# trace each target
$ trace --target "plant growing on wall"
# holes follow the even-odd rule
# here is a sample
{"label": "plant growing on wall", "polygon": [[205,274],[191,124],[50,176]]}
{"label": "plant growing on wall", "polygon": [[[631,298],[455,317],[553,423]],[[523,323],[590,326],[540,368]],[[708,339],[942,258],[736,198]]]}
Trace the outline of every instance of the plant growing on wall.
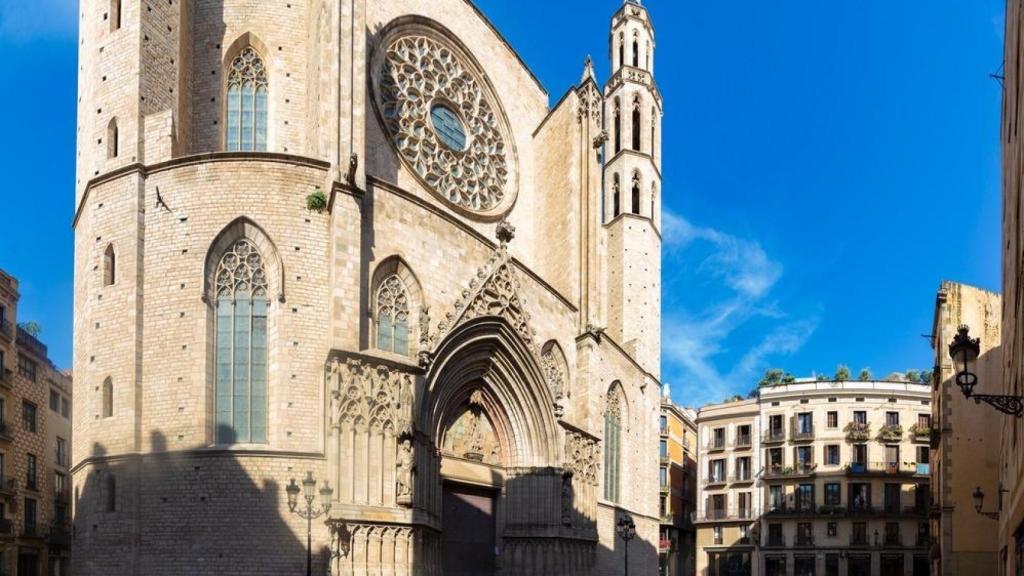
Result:
{"label": "plant growing on wall", "polygon": [[37,322],[33,321],[28,321],[19,324],[18,327],[27,333],[34,338],[38,338],[42,331],[41,326]]}
{"label": "plant growing on wall", "polygon": [[320,190],[318,189],[306,197],[306,203],[307,209],[314,212],[321,213],[327,208],[327,200],[325,194]]}

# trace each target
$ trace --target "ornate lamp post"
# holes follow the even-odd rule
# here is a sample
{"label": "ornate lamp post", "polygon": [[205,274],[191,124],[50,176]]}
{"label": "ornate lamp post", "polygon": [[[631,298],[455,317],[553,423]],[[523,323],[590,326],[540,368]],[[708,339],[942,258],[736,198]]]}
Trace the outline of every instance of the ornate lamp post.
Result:
{"label": "ornate lamp post", "polygon": [[624,542],[625,546],[624,550],[625,556],[625,576],[629,575],[628,550],[629,542],[636,537],[636,526],[632,519],[627,516],[621,517],[616,526],[616,531],[620,537]]}
{"label": "ornate lamp post", "polygon": [[976,361],[980,352],[980,338],[970,338],[968,326],[962,324],[949,347],[949,353],[954,363],[954,369],[958,370],[955,379],[966,399],[973,399],[977,405],[984,401],[1002,412],[1020,418],[1024,412],[1024,397],[1015,395],[974,394],[973,390],[978,381],[977,375],[969,370],[970,365]]}
{"label": "ornate lamp post", "polygon": [[1009,492],[1000,485],[999,488],[999,504],[997,510],[993,512],[987,512],[983,511],[984,497],[984,493],[978,485],[972,495],[976,512],[991,519],[995,520],[999,519],[1000,512],[1002,505],[1002,493]]}
{"label": "ornate lamp post", "polygon": [[[290,483],[286,488],[289,510],[307,521],[307,576],[311,576],[311,524],[313,519],[328,513],[331,507],[331,502],[334,490],[325,482],[319,491],[321,501],[320,506],[314,508],[316,482],[310,470],[302,482],[302,489],[297,485],[295,479],[291,479]],[[305,509],[298,507],[298,498],[301,490],[303,494],[305,502]]]}

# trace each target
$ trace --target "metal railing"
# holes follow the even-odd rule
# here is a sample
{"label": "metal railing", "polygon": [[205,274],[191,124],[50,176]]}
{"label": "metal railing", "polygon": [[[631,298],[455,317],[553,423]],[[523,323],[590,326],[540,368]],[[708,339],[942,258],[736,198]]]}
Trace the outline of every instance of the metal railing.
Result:
{"label": "metal railing", "polygon": [[817,467],[817,463],[799,463],[793,466],[769,466],[765,471],[765,478],[774,478],[795,477],[813,475]]}
{"label": "metal railing", "polygon": [[745,471],[747,472],[734,474],[729,476],[729,483],[743,483],[752,482],[753,478],[749,471]]}
{"label": "metal railing", "polygon": [[693,514],[693,520],[697,522],[743,520],[754,519],[758,515],[756,510],[751,508],[728,508],[724,509],[712,509]]}
{"label": "metal railing", "polygon": [[792,429],[791,438],[794,441],[802,441],[813,440],[815,436],[813,425],[806,427],[796,427]]}
{"label": "metal railing", "polygon": [[764,432],[762,438],[762,443],[774,443],[781,442],[785,441],[785,433],[784,429],[781,428],[777,429],[770,429]]}
{"label": "metal railing", "polygon": [[719,438],[712,438],[709,443],[708,450],[715,451],[724,450],[726,445],[724,437]]}
{"label": "metal railing", "polygon": [[750,434],[746,434],[744,435],[738,435],[735,441],[734,447],[738,448],[748,448],[752,446],[752,438]]}
{"label": "metal railing", "polygon": [[718,476],[711,475],[707,477],[702,480],[702,486],[709,486],[723,484],[723,485],[727,483],[727,479],[724,475]]}
{"label": "metal railing", "polygon": [[906,462],[851,462],[846,467],[846,472],[853,475],[862,474],[891,475],[916,475],[927,476],[930,472],[930,465],[926,463]]}
{"label": "metal railing", "polygon": [[814,546],[815,540],[813,535],[800,535],[798,534],[795,541],[795,546]]}

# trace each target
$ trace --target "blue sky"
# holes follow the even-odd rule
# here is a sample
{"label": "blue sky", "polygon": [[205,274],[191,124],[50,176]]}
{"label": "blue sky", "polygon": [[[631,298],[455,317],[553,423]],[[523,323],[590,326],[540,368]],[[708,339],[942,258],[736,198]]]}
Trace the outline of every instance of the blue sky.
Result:
{"label": "blue sky", "polygon": [[[847,364],[855,371],[867,365],[878,375],[932,364],[927,340],[935,292],[941,279],[953,279],[995,290],[999,289],[999,122],[1001,87],[987,75],[999,71],[1002,59],[1003,0],[734,1],[647,0],[657,31],[656,77],[665,98],[664,139],[665,248],[663,377],[679,401],[694,405],[748,392],[766,367],[778,366],[802,376]],[[71,0],[0,1],[0,127],[0,195],[6,208],[0,266],[22,279],[20,319],[39,321],[58,365],[70,366],[72,310],[72,235],[76,56],[75,5]],[[579,76],[585,54],[594,54],[600,80],[607,78],[608,21],[618,2],[583,0],[545,3],[540,10],[507,0],[480,0],[479,5],[520,52],[556,100]]]}

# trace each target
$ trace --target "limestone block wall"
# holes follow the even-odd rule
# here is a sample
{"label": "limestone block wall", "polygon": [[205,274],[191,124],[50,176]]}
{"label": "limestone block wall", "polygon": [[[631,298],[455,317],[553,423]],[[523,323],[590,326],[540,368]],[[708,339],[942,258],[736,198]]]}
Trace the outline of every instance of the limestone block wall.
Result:
{"label": "limestone block wall", "polygon": [[625,213],[605,227],[608,246],[607,292],[608,296],[607,313],[609,333],[639,360],[641,365],[657,377],[660,372],[661,266],[661,236],[647,219]]}

